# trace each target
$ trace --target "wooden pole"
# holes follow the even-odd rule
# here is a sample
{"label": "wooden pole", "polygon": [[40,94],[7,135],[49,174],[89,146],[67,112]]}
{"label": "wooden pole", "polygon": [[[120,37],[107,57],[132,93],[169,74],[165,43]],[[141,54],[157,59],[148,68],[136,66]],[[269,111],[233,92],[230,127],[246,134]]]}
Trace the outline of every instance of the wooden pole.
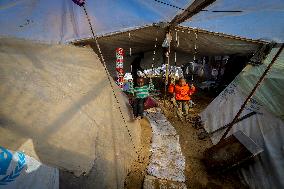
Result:
{"label": "wooden pole", "polygon": [[221,140],[218,142],[220,142],[225,139],[226,136],[230,130],[236,122],[238,119],[238,118],[242,112],[248,102],[255,92],[256,90],[264,79],[264,77],[265,77],[272,66],[273,65],[280,54],[284,47],[284,43],[283,43],[278,51],[274,57],[271,62],[267,67],[263,74],[262,75],[259,79],[258,81],[251,92],[242,105],[240,109],[236,115],[233,120],[229,125],[225,132],[222,136]]}
{"label": "wooden pole", "polygon": [[170,59],[169,61],[170,57],[170,50],[168,50],[167,55],[168,55],[167,60],[166,67],[165,78],[165,82],[164,97],[164,107],[166,105],[166,101],[167,91],[168,77],[168,71],[169,65]]}
{"label": "wooden pole", "polygon": [[[166,99],[167,91],[168,77],[169,74],[168,71],[170,60],[170,46],[171,42],[169,42],[169,45],[167,53],[167,61],[166,65],[165,80],[165,89],[164,93],[165,91],[164,96],[164,106],[166,106]],[[170,30],[169,28],[168,33],[169,34],[171,35]]]}

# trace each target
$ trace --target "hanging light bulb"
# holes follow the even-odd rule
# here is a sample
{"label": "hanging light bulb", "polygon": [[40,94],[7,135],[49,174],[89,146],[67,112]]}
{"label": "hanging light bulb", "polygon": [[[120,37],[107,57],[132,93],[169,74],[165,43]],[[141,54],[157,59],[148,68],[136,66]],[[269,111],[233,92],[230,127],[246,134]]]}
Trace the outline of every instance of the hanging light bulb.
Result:
{"label": "hanging light bulb", "polygon": [[[132,44],[130,43],[131,41],[131,33],[129,31],[129,46]],[[131,57],[132,54],[132,50],[130,46],[129,48],[129,54]]]}

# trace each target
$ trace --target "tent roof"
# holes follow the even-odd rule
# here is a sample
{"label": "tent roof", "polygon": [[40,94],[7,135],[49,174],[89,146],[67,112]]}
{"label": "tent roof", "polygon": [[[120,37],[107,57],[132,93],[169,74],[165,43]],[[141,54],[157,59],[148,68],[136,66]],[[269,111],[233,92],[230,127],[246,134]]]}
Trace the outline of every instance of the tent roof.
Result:
{"label": "tent roof", "polygon": [[[243,54],[250,54],[256,51],[260,46],[266,42],[257,40],[253,40],[224,34],[220,33],[209,32],[204,30],[199,30],[187,27],[176,26],[173,35],[172,48],[176,48],[177,51],[194,54],[195,32],[199,33],[198,34],[197,45],[198,55],[208,56],[209,55],[220,55]],[[146,26],[123,32],[117,33],[113,33],[101,36],[98,39],[100,45],[104,56],[108,59],[114,59],[115,53],[114,53],[116,48],[119,47],[123,48],[127,50],[131,48],[133,54],[142,52],[153,51],[154,49],[156,36],[157,38],[157,46],[160,48],[163,42],[166,30],[164,28],[157,26],[153,25],[151,26]],[[75,42],[75,44],[80,45],[85,45],[87,44],[94,45],[93,39],[89,38]],[[177,34],[179,39],[179,43],[178,48],[175,40]]]}

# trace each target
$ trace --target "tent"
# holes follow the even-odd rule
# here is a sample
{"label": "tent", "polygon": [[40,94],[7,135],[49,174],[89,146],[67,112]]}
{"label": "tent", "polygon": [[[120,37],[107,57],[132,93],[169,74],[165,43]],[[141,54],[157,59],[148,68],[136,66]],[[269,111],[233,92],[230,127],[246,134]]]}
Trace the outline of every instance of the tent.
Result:
{"label": "tent", "polygon": [[[47,188],[58,188],[59,177],[58,169],[72,172],[77,176],[89,174],[85,187],[110,188],[123,188],[125,178],[133,162],[137,160],[136,150],[140,148],[140,127],[138,122],[132,121],[132,116],[128,102],[118,87],[114,87],[119,103],[116,102],[105,71],[96,54],[89,48],[81,48],[70,45],[51,45],[16,39],[0,38],[0,80],[0,143],[2,147],[11,151],[24,151],[25,155],[31,157],[35,163],[27,164],[22,174],[12,182],[3,181],[5,174],[0,177],[0,184],[10,188],[36,188],[51,174]],[[58,171],[41,171],[36,165],[40,163],[43,167],[48,166]],[[118,106],[120,107],[126,122],[122,118]],[[1,167],[8,161],[1,159]],[[12,172],[8,170],[6,176]],[[34,176],[37,171],[41,173]]]}
{"label": "tent", "polygon": [[[284,70],[284,52],[282,52],[261,84],[259,88],[250,101],[241,115],[241,117],[253,111],[258,113],[235,124],[228,135],[230,135],[240,130],[252,139],[263,151],[255,161],[247,167],[241,169],[241,174],[248,185],[252,188],[284,188],[283,178],[284,168],[283,152],[284,116],[283,101],[284,95],[283,91],[284,85],[283,68]],[[234,117],[240,108],[242,104],[272,59],[280,48],[273,48],[265,60],[263,64],[257,66],[247,65],[239,75],[234,79],[230,85],[221,92],[201,114],[201,117],[205,124],[205,128],[207,132],[211,132],[231,122]],[[224,130],[214,134],[211,138],[213,144],[219,143]]]}
{"label": "tent", "polygon": [[[139,146],[139,139],[140,133],[137,124],[128,122],[134,145],[130,145],[125,127],[119,119],[119,112],[114,108],[115,104],[111,95],[111,88],[106,81],[107,77],[97,57],[88,45],[95,49],[90,30],[83,8],[76,5],[70,0],[24,0],[4,0],[0,2],[1,70],[1,97],[6,100],[1,101],[1,121],[2,137],[1,144],[13,151],[19,149],[24,141],[28,141],[28,146],[35,146],[33,150],[26,150],[28,155],[52,167],[68,169],[78,175],[90,172],[95,173],[94,180],[96,186],[102,186],[106,188],[123,188],[122,184],[128,168],[135,156],[133,146]],[[178,36],[180,44],[175,46],[177,54],[177,64],[182,64],[191,60],[194,52],[195,33],[198,33],[198,56],[211,55],[252,54],[263,44],[272,40],[283,42],[283,0],[275,0],[268,2],[264,0],[239,2],[223,0],[215,2],[210,6],[197,12],[184,10],[188,7],[193,8],[197,5],[206,4],[209,0],[181,0],[175,1],[163,0],[116,1],[112,0],[96,1],[88,0],[85,6],[106,60],[110,73],[114,76],[114,48],[123,47],[127,52],[125,70],[130,70],[130,62],[136,57],[135,53],[145,52],[145,57],[142,63],[147,69],[151,67],[156,37],[159,48],[164,38],[167,24],[184,13],[198,13],[179,26],[174,26],[173,37]],[[125,101],[121,94],[117,91],[122,108],[126,118],[130,119]],[[162,64],[162,49],[158,48],[155,63]],[[53,138],[51,144],[43,142],[47,137]],[[21,130],[9,131],[10,125]],[[83,48],[75,47],[69,43],[86,46]],[[100,93],[95,89],[94,84],[101,88]],[[87,125],[88,129],[83,129],[77,125]],[[133,51],[133,56],[129,56],[130,45]],[[99,74],[103,79],[99,80],[94,76]],[[68,122],[66,118],[72,116],[72,122]],[[94,102],[93,95],[99,95]],[[79,101],[72,105],[73,99]],[[55,118],[63,113],[62,118]],[[107,139],[114,139],[109,144]],[[32,101],[39,106],[34,107]],[[103,171],[108,175],[100,175]],[[91,123],[90,116],[95,122]],[[173,55],[170,62],[174,62]],[[67,130],[73,134],[66,134]],[[81,142],[86,145],[82,148]],[[242,12],[229,12],[236,10]],[[43,132],[48,134],[43,137]],[[96,136],[96,141],[91,140]],[[106,162],[114,162],[112,165]],[[108,112],[102,110],[113,110]],[[35,128],[37,124],[41,127]],[[76,151],[81,153],[70,153]],[[14,38],[26,39],[19,40]],[[103,124],[106,119],[107,123]]]}
{"label": "tent", "polygon": [[[194,32],[199,34],[197,43],[198,49],[198,55],[224,55],[241,53],[244,54],[251,54],[259,48],[265,41],[258,39],[264,39],[267,41],[275,40],[279,42],[283,41],[283,19],[280,19],[282,15],[283,1],[279,0],[274,0],[270,2],[263,0],[242,2],[241,4],[237,1],[231,2],[224,0],[215,2],[211,0],[212,5],[198,11],[190,18],[178,26],[173,29],[178,32],[172,36],[179,35],[180,46],[176,48],[177,54],[178,64],[182,64],[192,60],[194,49]],[[181,17],[183,13],[188,13],[193,12],[201,5],[206,4],[210,0],[181,0],[177,1],[165,0],[127,1],[119,2],[111,0],[106,0],[101,2],[87,0],[85,6],[96,36],[99,37],[99,42],[103,49],[103,54],[107,59],[107,64],[112,75],[114,75],[114,49],[117,47],[122,47],[127,50],[131,46],[133,53],[145,52],[145,57],[142,63],[147,69],[151,67],[156,36],[158,39],[158,47],[161,47],[168,23]],[[53,0],[47,2],[42,0],[35,2],[32,0],[21,1],[17,0],[11,1],[2,1],[0,4],[0,23],[2,27],[0,29],[0,36],[5,36],[21,38],[40,41],[48,43],[92,43],[92,37],[88,22],[83,8],[76,5],[70,0],[63,0],[59,1]],[[255,15],[259,9],[265,7],[265,11],[260,14],[266,18],[266,22],[262,22]],[[130,63],[136,56],[126,56],[126,71],[130,71]],[[265,33],[264,29],[269,27],[273,23],[273,32]],[[162,57],[162,49],[158,48],[156,57]],[[230,21],[222,23],[217,19],[232,18]],[[163,60],[156,58],[156,64],[161,65]],[[212,28],[210,24],[204,20],[208,18],[209,22],[219,28]],[[229,31],[219,29],[220,27],[232,29]],[[247,24],[241,28],[237,27],[243,23]],[[12,18],[13,23],[6,19],[6,17]],[[267,22],[270,18],[274,22]],[[241,16],[246,15],[245,20]],[[174,58],[172,55],[171,61],[172,63]],[[238,18],[237,23],[234,19]],[[264,36],[259,37],[260,33]],[[242,12],[233,12],[236,10]],[[230,35],[223,33],[228,32]],[[129,32],[131,36],[129,40]]]}

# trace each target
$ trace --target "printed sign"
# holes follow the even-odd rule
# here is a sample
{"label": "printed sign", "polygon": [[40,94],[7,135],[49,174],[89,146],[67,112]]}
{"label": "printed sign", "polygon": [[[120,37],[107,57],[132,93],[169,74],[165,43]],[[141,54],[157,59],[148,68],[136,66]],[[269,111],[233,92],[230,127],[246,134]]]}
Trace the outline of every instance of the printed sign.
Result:
{"label": "printed sign", "polygon": [[[0,185],[6,185],[14,181],[20,176],[22,171],[26,165],[26,160],[25,156],[22,152],[18,152],[13,155],[13,153],[6,149],[0,146]],[[16,160],[17,162],[16,166],[14,168],[10,169],[9,170],[12,160]]]}

